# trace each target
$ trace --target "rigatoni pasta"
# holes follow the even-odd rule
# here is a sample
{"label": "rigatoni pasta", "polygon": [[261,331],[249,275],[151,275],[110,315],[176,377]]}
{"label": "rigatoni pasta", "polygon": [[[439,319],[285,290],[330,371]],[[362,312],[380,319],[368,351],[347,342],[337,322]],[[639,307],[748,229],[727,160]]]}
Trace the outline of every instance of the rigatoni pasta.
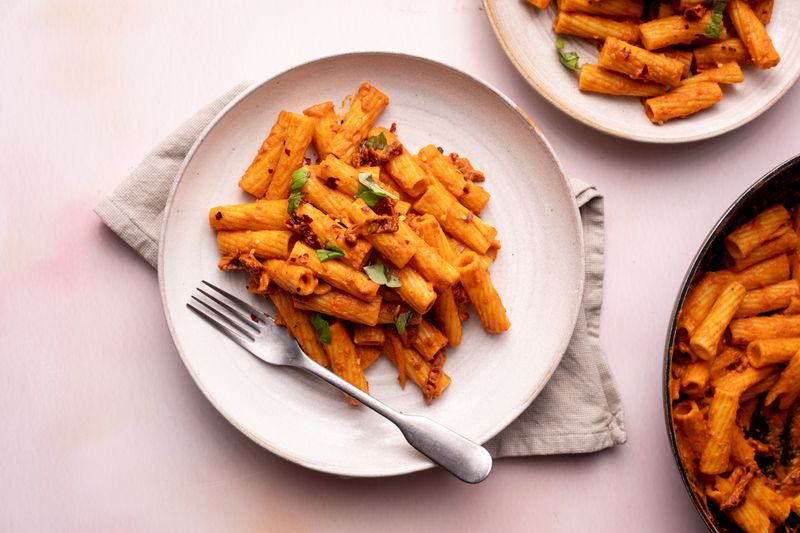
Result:
{"label": "rigatoni pasta", "polygon": [[[779,63],[780,57],[765,27],[772,18],[774,0],[736,0],[724,1],[698,0],[662,0],[654,3],[635,0],[559,0],[552,28],[558,36],[555,46],[558,58],[565,67],[579,73],[579,89],[584,92],[621,96],[646,97],[645,112],[652,123],[658,124],[695,114],[720,102],[724,94],[719,84],[742,83],[745,77],[740,65],[752,62],[759,69],[772,68]],[[576,52],[564,50],[565,45],[563,36],[573,36],[597,41],[599,52],[596,63],[581,60]]]}
{"label": "rigatoni pasta", "polygon": [[[781,205],[772,205],[740,224],[722,239],[723,265],[749,264],[740,270],[723,269],[704,273],[689,291],[678,316],[676,341],[673,347],[669,381],[671,412],[680,458],[694,491],[699,498],[724,513],[746,532],[772,531],[785,522],[791,513],[800,510],[800,485],[797,481],[797,459],[800,447],[800,316],[786,312],[798,297],[798,280],[790,277],[788,252],[793,254],[799,243],[790,211]],[[790,240],[792,245],[768,255],[763,252],[764,247],[780,239]]]}
{"label": "rigatoni pasta", "polygon": [[[477,215],[488,204],[490,193],[479,184],[486,178],[468,159],[429,144],[415,155],[401,142],[394,123],[388,129],[375,124],[390,99],[377,88],[366,82],[359,89],[341,122],[331,101],[315,104],[298,114],[283,110],[240,182],[242,188],[257,198],[253,203],[213,206],[209,211],[209,225],[217,234],[221,270],[241,270],[249,274],[248,289],[273,301],[277,323],[285,326],[301,347],[313,359],[364,391],[368,391],[367,372],[382,355],[394,364],[401,386],[413,381],[428,404],[452,383],[444,370],[448,348],[462,344],[462,322],[468,318],[467,306],[472,304],[486,332],[501,333],[511,327],[508,315],[488,271],[500,251],[497,230]],[[704,373],[686,374],[699,387],[711,377],[708,367]],[[574,24],[586,24],[587,16],[579,13],[564,18]],[[620,9],[630,7],[628,0],[609,0]],[[630,22],[613,27],[639,30]]]}

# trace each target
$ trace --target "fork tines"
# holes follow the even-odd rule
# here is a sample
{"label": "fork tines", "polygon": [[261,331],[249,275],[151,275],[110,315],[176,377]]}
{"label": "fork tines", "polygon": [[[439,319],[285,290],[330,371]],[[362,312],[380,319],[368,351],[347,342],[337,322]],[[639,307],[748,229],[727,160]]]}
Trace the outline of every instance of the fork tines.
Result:
{"label": "fork tines", "polygon": [[261,322],[267,319],[265,314],[253,306],[224,290],[204,280],[201,282],[208,287],[197,287],[195,292],[187,303],[188,307],[198,314],[216,328],[238,343],[244,345],[251,344],[261,333],[262,329]]}

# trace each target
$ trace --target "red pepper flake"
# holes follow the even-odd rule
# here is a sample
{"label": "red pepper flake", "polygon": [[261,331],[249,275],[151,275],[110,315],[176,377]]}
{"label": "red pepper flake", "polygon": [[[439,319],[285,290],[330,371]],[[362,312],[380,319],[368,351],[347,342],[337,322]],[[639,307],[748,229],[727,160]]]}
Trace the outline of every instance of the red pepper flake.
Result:
{"label": "red pepper flake", "polygon": [[465,220],[467,223],[471,223],[474,218],[473,212],[472,214],[471,212],[466,215]]}
{"label": "red pepper flake", "polygon": [[260,323],[260,321],[258,317],[254,314],[251,314],[250,317],[252,321],[256,323]]}
{"label": "red pepper flake", "polygon": [[444,150],[441,146],[438,146],[436,147],[440,154],[443,154]]}
{"label": "red pepper flake", "polygon": [[332,176],[328,177],[327,177],[325,181],[325,185],[329,188],[335,191],[338,187],[339,178],[338,178]]}
{"label": "red pepper flake", "polygon": [[219,221],[220,220],[223,218],[222,212],[218,211],[215,216],[215,219]]}
{"label": "red pepper flake", "polygon": [[271,168],[269,168],[268,171],[269,174],[271,174],[275,171]]}
{"label": "red pepper flake", "polygon": [[312,161],[310,158],[306,157],[304,157],[304,162],[306,165],[310,165]]}
{"label": "red pepper flake", "polygon": [[394,122],[393,121],[389,129],[390,133],[396,133],[397,128],[397,124]]}
{"label": "red pepper flake", "polygon": [[285,147],[284,152],[286,156],[291,156],[291,151],[287,148],[286,149]]}

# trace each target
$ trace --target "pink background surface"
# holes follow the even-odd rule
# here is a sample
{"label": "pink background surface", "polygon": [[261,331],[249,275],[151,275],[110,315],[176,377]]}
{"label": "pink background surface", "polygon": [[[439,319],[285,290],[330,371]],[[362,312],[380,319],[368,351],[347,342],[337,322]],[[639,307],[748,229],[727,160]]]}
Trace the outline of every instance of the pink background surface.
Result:
{"label": "pink background surface", "polygon": [[[750,183],[800,150],[800,90],[793,88],[777,105],[744,128],[716,139],[682,146],[652,146],[612,139],[577,123],[549,105],[520,78],[499,47],[478,1],[336,2],[234,2],[224,7],[212,2],[67,1],[0,3],[0,122],[0,242],[6,255],[0,265],[0,473],[1,531],[403,531],[409,529],[527,531],[703,531],[703,526],[690,505],[669,452],[661,406],[661,359],[666,326],[684,271],[711,224]],[[155,143],[198,108],[243,79],[259,80],[310,58],[351,50],[392,50],[432,57],[485,79],[513,99],[536,120],[570,174],[597,185],[606,196],[606,278],[601,338],[625,402],[629,440],[623,447],[585,456],[499,460],[486,483],[467,487],[439,470],[382,480],[343,479],[306,470],[273,456],[241,435],[214,410],[191,381],[174,348],[163,317],[155,272],[101,223],[91,210],[138,162]]]}

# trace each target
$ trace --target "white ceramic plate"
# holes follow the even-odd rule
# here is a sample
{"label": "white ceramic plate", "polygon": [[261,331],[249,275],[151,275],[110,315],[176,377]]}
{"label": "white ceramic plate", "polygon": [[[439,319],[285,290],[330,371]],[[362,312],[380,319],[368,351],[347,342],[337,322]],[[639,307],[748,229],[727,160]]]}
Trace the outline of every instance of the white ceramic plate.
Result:
{"label": "white ceramic plate", "polygon": [[405,412],[424,414],[480,443],[490,439],[527,407],[549,379],[569,341],[580,304],[584,276],[580,220],[570,189],[548,144],[515,105],[494,90],[459,71],[425,59],[387,53],[359,53],[326,58],[298,66],[248,90],[220,114],[192,149],[168,203],[161,243],[159,276],[164,308],[176,346],[192,376],[213,405],[237,428],[274,453],[313,469],[349,476],[387,476],[428,468],[432,463],[412,449],[394,426],[366,408],[351,408],[332,387],[300,372],[266,366],[203,322],[185,306],[190,293],[202,278],[245,296],[245,278],[237,273],[220,273],[214,235],[208,228],[207,210],[214,205],[251,201],[236,185],[282,108],[298,112],[311,104],[352,95],[363,81],[369,81],[389,95],[391,102],[378,121],[381,125],[396,122],[400,139],[414,150],[431,142],[466,156],[487,175],[486,187],[493,195],[484,217],[498,228],[503,247],[491,274],[508,310],[512,326],[506,334],[494,337],[484,333],[475,317],[468,321],[461,346],[449,352],[446,370],[454,379],[446,392],[428,407],[413,384],[401,391],[392,365],[382,359],[366,372],[372,395]]}
{"label": "white ceramic plate", "polygon": [[[768,31],[782,59],[777,67],[767,70],[760,70],[751,65],[744,67],[745,80],[742,84],[723,86],[724,98],[720,103],[695,115],[656,126],[649,121],[638,98],[614,96],[579,92],[577,74],[560,65],[555,47],[556,36],[551,27],[557,9],[553,0],[549,9],[541,11],[523,0],[484,0],[485,10],[500,44],[517,69],[530,85],[557,107],[572,117],[605,133],[633,140],[657,143],[679,143],[711,138],[746,124],[768,109],[793,85],[800,75],[800,35],[795,25],[800,18],[800,3],[793,0],[777,0]],[[598,52],[594,42],[575,37],[565,36],[565,50],[578,52],[582,63],[596,63]]]}

